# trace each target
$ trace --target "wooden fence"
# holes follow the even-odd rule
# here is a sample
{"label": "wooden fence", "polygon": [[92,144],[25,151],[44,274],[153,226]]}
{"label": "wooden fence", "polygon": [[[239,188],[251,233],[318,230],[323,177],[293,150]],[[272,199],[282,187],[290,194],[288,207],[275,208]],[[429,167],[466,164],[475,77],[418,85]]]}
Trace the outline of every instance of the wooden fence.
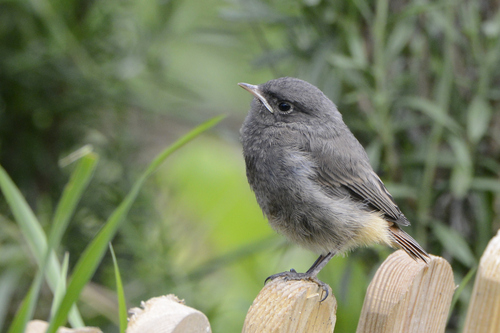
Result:
{"label": "wooden fence", "polygon": [[[416,262],[402,251],[396,251],[387,258],[376,273],[368,288],[357,328],[357,333],[387,333],[416,332],[440,333],[445,331],[453,294],[456,288],[451,267],[447,261],[440,257],[431,256],[430,263]],[[328,298],[321,302],[323,289],[313,282],[307,281],[286,281],[282,279],[276,279],[265,285],[249,309],[243,327],[243,333],[334,332],[337,304],[331,289]],[[491,240],[480,261],[464,327],[463,333],[500,333],[500,232]],[[142,309],[133,309],[126,333],[147,332],[163,333],[184,332],[211,332],[209,322],[204,314],[185,305],[173,295],[154,298],[144,303]],[[88,332],[90,331],[70,330],[65,332]],[[36,333],[44,331],[28,330],[26,331]]]}
{"label": "wooden fence", "polygon": [[[421,262],[416,262],[400,250],[390,255],[377,271],[367,290],[356,333],[444,332],[455,287],[451,267],[447,261],[440,257],[432,256],[428,265]],[[336,319],[336,302],[333,294],[322,303],[318,303],[323,290],[314,283],[305,281],[291,281],[275,280],[265,286],[249,309],[243,328],[243,333],[260,332],[333,332]],[[463,333],[491,333],[500,332],[500,232],[491,240],[480,261],[464,327]]]}

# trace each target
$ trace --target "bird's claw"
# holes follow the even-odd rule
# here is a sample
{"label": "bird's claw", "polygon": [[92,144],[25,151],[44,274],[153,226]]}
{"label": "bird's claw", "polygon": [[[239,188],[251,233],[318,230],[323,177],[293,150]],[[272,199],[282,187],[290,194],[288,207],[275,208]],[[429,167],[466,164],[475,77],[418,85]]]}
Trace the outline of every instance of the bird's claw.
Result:
{"label": "bird's claw", "polygon": [[322,302],[328,297],[329,293],[328,285],[322,281],[316,278],[317,277],[307,273],[299,273],[293,268],[288,271],[283,272],[272,275],[266,278],[265,282],[266,284],[269,280],[273,280],[277,278],[282,278],[286,281],[295,280],[308,280],[313,282],[317,284],[325,291],[325,296],[319,301]]}

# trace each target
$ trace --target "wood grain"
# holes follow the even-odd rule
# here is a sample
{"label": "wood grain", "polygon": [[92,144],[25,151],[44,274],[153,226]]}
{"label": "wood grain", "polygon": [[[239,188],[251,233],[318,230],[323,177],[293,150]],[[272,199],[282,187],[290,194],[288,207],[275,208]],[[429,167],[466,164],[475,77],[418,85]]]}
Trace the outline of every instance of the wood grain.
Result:
{"label": "wood grain", "polygon": [[444,332],[448,314],[455,286],[451,267],[447,261],[440,257],[432,256],[428,264],[411,259],[405,252],[399,250],[390,255],[379,268],[368,288],[358,326],[357,333],[374,333],[381,332],[388,333],[413,332],[417,333],[424,332]]}
{"label": "wood grain", "polygon": [[272,332],[276,333],[297,332],[317,332],[319,333],[326,332],[332,333],[335,325],[337,303],[329,287],[329,296],[321,303],[324,291],[318,284],[308,280],[288,281],[282,278],[277,278],[266,284],[254,301],[247,314],[242,333],[253,333]]}
{"label": "wood grain", "polygon": [[463,333],[483,333],[481,332],[495,333],[500,332],[500,230],[495,237],[491,240],[481,258],[479,265],[464,327]]}
{"label": "wood grain", "polygon": [[166,296],[154,297],[141,304],[141,308],[135,308],[128,310],[131,315],[127,328],[126,333],[146,333],[150,332],[159,333],[210,333],[211,329],[207,318],[204,314],[197,310],[187,306],[174,295],[168,295]]}

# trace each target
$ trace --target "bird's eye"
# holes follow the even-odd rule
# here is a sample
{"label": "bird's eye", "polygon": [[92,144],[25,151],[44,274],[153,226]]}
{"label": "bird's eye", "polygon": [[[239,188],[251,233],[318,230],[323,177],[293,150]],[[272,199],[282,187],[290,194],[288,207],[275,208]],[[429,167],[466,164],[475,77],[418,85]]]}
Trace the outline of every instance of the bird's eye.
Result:
{"label": "bird's eye", "polygon": [[291,110],[292,108],[291,104],[283,101],[278,103],[278,109],[283,112],[287,112]]}

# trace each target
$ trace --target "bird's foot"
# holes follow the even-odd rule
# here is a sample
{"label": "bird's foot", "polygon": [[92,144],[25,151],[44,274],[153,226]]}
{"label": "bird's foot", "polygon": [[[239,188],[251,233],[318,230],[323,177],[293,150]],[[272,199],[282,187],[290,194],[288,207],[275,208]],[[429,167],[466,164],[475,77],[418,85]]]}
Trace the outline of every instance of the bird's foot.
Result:
{"label": "bird's foot", "polygon": [[292,268],[291,270],[275,274],[270,276],[266,278],[265,282],[266,284],[269,280],[273,280],[277,278],[284,278],[285,281],[298,280],[308,280],[313,282],[319,285],[325,292],[324,297],[319,301],[322,302],[328,297],[329,293],[329,288],[327,284],[320,280],[314,275],[309,273],[299,273]]}

